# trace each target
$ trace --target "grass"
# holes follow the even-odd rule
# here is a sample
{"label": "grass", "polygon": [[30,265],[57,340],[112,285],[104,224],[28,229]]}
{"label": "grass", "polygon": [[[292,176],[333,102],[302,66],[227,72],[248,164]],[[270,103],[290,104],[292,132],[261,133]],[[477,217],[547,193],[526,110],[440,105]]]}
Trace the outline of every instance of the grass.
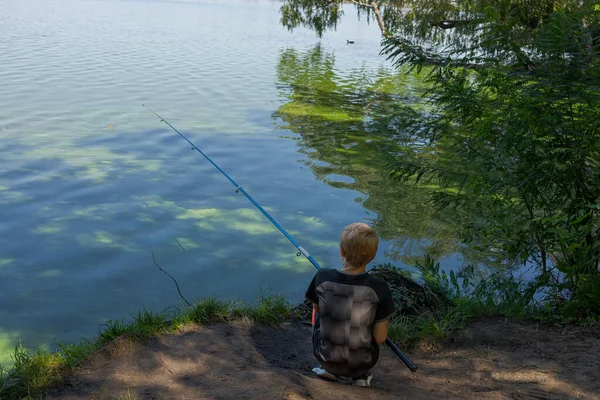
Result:
{"label": "grass", "polygon": [[464,328],[470,319],[468,315],[458,310],[448,309],[428,312],[416,317],[408,316],[399,316],[391,321],[389,329],[388,336],[401,347],[407,348],[411,348],[423,340],[427,339],[439,342],[444,341],[453,332]]}
{"label": "grass", "polygon": [[[131,322],[127,323],[121,320],[110,320],[105,323],[98,336],[91,341],[85,340],[78,344],[59,345],[60,349],[53,353],[43,347],[29,352],[20,345],[14,349],[14,367],[8,371],[0,366],[0,399],[36,399],[41,397],[47,388],[57,384],[93,353],[118,337],[125,335],[132,341],[141,341],[162,333],[177,331],[188,324],[208,324],[217,322],[246,321],[259,324],[276,325],[288,320],[305,317],[301,308],[291,306],[284,295],[261,292],[257,304],[251,305],[236,301],[224,302],[210,297],[187,308],[179,308],[170,313],[141,310],[134,314]],[[480,317],[496,316],[543,321],[548,321],[553,312],[531,303],[528,287],[512,278],[499,274],[489,276],[482,280],[469,281],[469,273],[462,273],[460,282],[457,275],[440,273],[439,265],[427,257],[420,267],[424,273],[426,285],[442,294],[448,301],[417,316],[400,315],[391,321],[388,336],[401,347],[410,348],[425,340],[430,344],[444,342],[453,332],[465,328],[470,321]],[[585,322],[591,326],[598,326],[598,319],[589,317]],[[475,349],[487,357],[494,358],[489,349]],[[397,287],[398,295],[406,296]],[[390,266],[390,271],[400,272]],[[119,398],[132,399],[128,396]]]}
{"label": "grass", "polygon": [[440,343],[447,339],[456,331],[462,330],[471,322],[479,318],[497,316],[502,316],[515,319],[529,319],[533,320],[541,316],[541,311],[524,303],[523,296],[511,296],[514,290],[513,282],[498,280],[493,287],[489,286],[484,290],[480,290],[468,295],[462,294],[452,296],[450,304],[443,306],[438,309],[425,312],[417,316],[409,316],[401,315],[391,320],[388,336],[398,344],[406,348],[410,348],[425,340],[430,343],[435,342]]}
{"label": "grass", "polygon": [[[597,311],[600,307],[600,279],[588,281],[587,290],[579,297],[583,299],[564,303],[561,307],[547,301],[533,300],[537,289],[534,282],[523,282],[508,274],[498,271],[484,277],[478,275],[475,269],[468,267],[456,274],[452,272],[448,275],[441,272],[439,264],[426,255],[417,265],[423,274],[425,285],[447,300],[447,304],[414,316],[401,315],[391,320],[388,336],[399,345],[406,348],[410,348],[425,340],[429,342],[441,342],[449,338],[452,333],[465,328],[467,324],[479,318],[500,316],[512,319],[517,319],[557,326],[577,325],[589,327],[600,327],[600,320]],[[577,318],[570,308],[596,310],[596,315],[587,315]],[[395,270],[390,266],[381,266],[382,269]],[[402,297],[406,295],[399,292]]]}
{"label": "grass", "polygon": [[479,357],[480,358],[486,359],[490,361],[494,361],[495,357],[494,353],[489,345],[485,345],[485,346],[480,345],[475,348],[474,351],[475,356]]}
{"label": "grass", "polygon": [[[127,335],[132,341],[142,341],[159,334],[176,331],[189,324],[205,324],[243,320],[259,324],[276,325],[295,317],[294,311],[284,295],[261,292],[256,305],[247,304],[240,302],[222,302],[212,297],[198,302],[190,308],[180,308],[170,313],[165,312],[159,313],[146,310],[141,310],[134,314],[131,322],[127,323],[122,320],[110,320],[102,325],[99,335],[92,340],[84,340],[78,344],[59,344],[59,351],[52,352],[45,348],[39,347],[33,352],[23,348],[21,344],[15,347],[13,354],[14,365],[9,371],[0,365],[0,399],[41,399],[47,388],[54,386],[59,383],[88,357],[93,353],[120,336]],[[128,395],[117,399],[134,399]]]}
{"label": "grass", "polygon": [[454,332],[464,329],[471,322],[479,318],[494,316],[503,316],[515,319],[534,319],[538,314],[525,308],[517,309],[516,300],[508,298],[495,304],[486,303],[480,297],[461,298],[453,305],[436,310],[426,312],[418,316],[409,316],[401,315],[391,320],[388,336],[401,347],[410,348],[425,340],[440,343],[449,338]]}

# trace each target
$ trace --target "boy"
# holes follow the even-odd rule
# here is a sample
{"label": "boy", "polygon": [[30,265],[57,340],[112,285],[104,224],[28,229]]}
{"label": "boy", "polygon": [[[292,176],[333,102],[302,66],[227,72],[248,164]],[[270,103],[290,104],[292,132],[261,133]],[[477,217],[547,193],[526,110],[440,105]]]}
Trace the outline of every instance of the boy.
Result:
{"label": "boy", "polygon": [[313,331],[312,338],[314,355],[321,365],[312,370],[319,376],[333,381],[339,376],[351,378],[356,386],[369,387],[372,377],[370,371],[379,360],[379,345],[385,341],[387,335],[389,319],[396,312],[387,282],[366,272],[366,265],[373,260],[377,252],[379,239],[375,231],[364,223],[353,223],[343,229],[340,241],[340,252],[343,262],[343,269],[321,269],[315,275],[306,292],[306,296],[313,304]]}

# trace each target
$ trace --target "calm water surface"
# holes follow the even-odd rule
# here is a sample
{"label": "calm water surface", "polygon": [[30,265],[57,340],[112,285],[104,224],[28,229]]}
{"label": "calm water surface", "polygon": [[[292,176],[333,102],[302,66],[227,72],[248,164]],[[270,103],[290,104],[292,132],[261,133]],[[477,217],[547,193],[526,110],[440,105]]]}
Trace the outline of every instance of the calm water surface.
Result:
{"label": "calm water surface", "polygon": [[[177,2],[173,1],[63,0],[3,0],[0,4],[0,290],[0,362],[8,362],[9,351],[20,337],[26,347],[65,341],[72,342],[97,334],[99,325],[109,319],[129,318],[130,313],[142,307],[158,310],[181,303],[172,282],[152,264],[151,248],[160,264],[179,280],[182,292],[191,300],[213,295],[223,299],[255,299],[261,288],[287,293],[292,301],[300,301],[315,268],[305,259],[296,256],[295,247],[218,172],[178,136],[140,105],[147,104],[187,135],[231,175],[325,267],[339,266],[338,237],[344,225],[357,220],[375,224],[383,239],[377,261],[403,265],[401,255],[419,254],[438,237],[442,225],[423,213],[417,196],[397,189],[371,170],[368,163],[355,163],[371,153],[353,150],[357,143],[366,147],[372,141],[356,130],[352,112],[336,109],[336,97],[321,98],[325,111],[311,109],[309,118],[303,105],[315,103],[299,97],[305,88],[339,93],[351,76],[380,75],[410,96],[415,84],[410,77],[390,78],[391,68],[379,54],[380,34],[376,26],[357,21],[352,10],[337,30],[320,39],[304,29],[291,33],[280,26],[277,1]],[[460,260],[447,242],[441,253],[450,265]],[[321,88],[319,78],[329,81]],[[341,96],[352,104],[354,98]]]}

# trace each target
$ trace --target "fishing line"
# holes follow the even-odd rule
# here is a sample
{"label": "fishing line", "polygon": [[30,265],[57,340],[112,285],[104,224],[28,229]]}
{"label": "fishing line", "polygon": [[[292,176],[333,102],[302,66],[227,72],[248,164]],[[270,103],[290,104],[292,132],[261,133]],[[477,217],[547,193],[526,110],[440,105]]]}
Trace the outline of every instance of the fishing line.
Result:
{"label": "fishing line", "polygon": [[192,308],[193,307],[189,301],[184,297],[180,290],[179,285],[175,278],[172,276],[161,267],[157,262],[153,251],[151,247],[152,258],[155,265],[165,274],[171,278],[174,282],[176,286],[177,291],[179,295],[184,301],[184,302],[188,304],[188,306]]}
{"label": "fishing line", "polygon": [[[275,221],[271,215],[257,202],[232,178],[192,142],[172,125],[162,117],[148,107],[143,104],[141,105],[150,111],[163,122],[164,122],[174,131],[193,147],[190,149],[195,150],[203,156],[236,187],[235,193],[240,192],[268,218],[286,237],[298,250],[297,256],[304,255],[313,265],[318,270],[322,269],[316,260],[276,221]],[[385,342],[392,350],[405,364],[412,372],[416,371],[417,367],[387,336]]]}

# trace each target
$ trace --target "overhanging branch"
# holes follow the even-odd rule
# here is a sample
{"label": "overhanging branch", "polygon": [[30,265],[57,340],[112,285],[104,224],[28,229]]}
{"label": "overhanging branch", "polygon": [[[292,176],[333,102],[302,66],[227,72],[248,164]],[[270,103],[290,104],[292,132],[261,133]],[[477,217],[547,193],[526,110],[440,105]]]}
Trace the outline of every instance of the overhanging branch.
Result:
{"label": "overhanging branch", "polygon": [[370,8],[373,12],[375,14],[378,25],[383,36],[387,37],[391,37],[386,27],[384,22],[380,11],[378,6],[374,3],[365,3],[360,1],[354,0],[349,0],[354,4],[361,7]]}
{"label": "overhanging branch", "polygon": [[382,54],[388,54],[388,59],[397,59],[395,63],[407,63],[418,64],[428,66],[434,66],[442,67],[451,65],[454,67],[472,69],[482,69],[486,67],[484,65],[456,60],[446,59],[428,53],[418,46],[414,45],[396,37],[390,36],[387,37],[387,43],[382,50]]}

